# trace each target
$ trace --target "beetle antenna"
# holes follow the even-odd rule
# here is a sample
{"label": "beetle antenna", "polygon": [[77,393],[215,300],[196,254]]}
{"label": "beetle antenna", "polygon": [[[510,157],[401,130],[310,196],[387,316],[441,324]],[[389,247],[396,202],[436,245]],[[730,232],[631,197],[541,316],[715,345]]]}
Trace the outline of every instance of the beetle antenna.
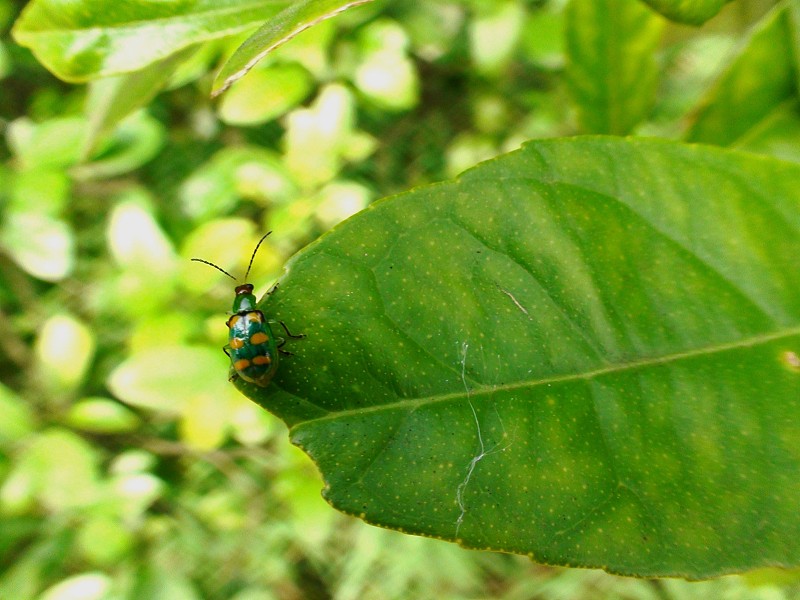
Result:
{"label": "beetle antenna", "polygon": [[229,277],[236,281],[235,277],[223,269],[215,264],[205,260],[197,258],[192,258],[191,261],[199,262],[211,266],[225,274]]}
{"label": "beetle antenna", "polygon": [[273,232],[269,231],[260,239],[253,252],[250,259],[244,280],[247,282],[249,275],[250,270],[252,266],[254,259],[259,248],[262,242]]}

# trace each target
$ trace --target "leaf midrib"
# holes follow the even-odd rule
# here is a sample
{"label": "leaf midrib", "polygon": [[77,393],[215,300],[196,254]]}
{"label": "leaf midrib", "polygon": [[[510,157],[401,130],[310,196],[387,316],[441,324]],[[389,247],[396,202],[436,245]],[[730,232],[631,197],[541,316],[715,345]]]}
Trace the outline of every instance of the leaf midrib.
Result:
{"label": "leaf midrib", "polygon": [[405,408],[410,409],[437,403],[466,398],[474,399],[475,397],[500,391],[511,391],[527,388],[535,388],[545,385],[590,379],[608,374],[672,363],[691,358],[712,355],[800,335],[800,325],[786,329],[757,335],[735,341],[697,348],[660,356],[626,362],[584,372],[552,376],[532,381],[519,381],[515,383],[483,385],[474,389],[418,398],[407,398],[394,402],[368,407],[331,412],[325,416],[300,422],[290,428],[293,433],[300,426],[359,415]]}

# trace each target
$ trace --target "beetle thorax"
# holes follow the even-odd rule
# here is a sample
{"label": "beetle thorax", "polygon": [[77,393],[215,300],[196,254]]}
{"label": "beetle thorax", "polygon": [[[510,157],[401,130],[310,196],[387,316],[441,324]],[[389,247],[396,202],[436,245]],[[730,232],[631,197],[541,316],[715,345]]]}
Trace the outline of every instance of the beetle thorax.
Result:
{"label": "beetle thorax", "polygon": [[256,310],[256,299],[253,293],[253,284],[246,283],[236,287],[235,290],[236,296],[234,299],[232,311],[234,313]]}

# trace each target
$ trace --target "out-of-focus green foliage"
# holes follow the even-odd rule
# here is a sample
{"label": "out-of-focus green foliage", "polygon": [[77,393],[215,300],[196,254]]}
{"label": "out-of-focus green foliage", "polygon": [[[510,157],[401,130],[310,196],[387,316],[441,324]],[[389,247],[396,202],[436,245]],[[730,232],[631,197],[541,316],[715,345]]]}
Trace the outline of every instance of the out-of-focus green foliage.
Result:
{"label": "out-of-focus green foliage", "polygon": [[282,11],[270,19],[244,42],[224,65],[215,80],[212,94],[217,95],[229,88],[233,83],[242,77],[262,58],[268,53],[305,30],[352,7],[367,3],[372,0],[295,0]]}
{"label": "out-of-focus green foliage", "polygon": [[[746,138],[767,127],[774,114],[797,98],[798,91],[797,58],[800,48],[800,20],[792,18],[792,8],[800,10],[798,2],[782,2],[768,14],[743,43],[738,53],[718,79],[708,90],[696,114],[686,137],[688,141],[747,146]],[[795,118],[796,123],[800,123],[800,117]]]}
{"label": "out-of-focus green foliage", "polygon": [[659,71],[657,55],[665,21],[638,0],[574,0],[569,5],[566,28],[567,48],[567,82],[576,105],[582,132],[627,135],[648,115],[656,95]]}
{"label": "out-of-focus green foliage", "polygon": [[[263,295],[293,252],[377,198],[454,175],[478,161],[517,147],[521,140],[577,133],[576,109],[587,110],[566,83],[565,2],[467,0],[420,3],[368,3],[314,27],[271,53],[217,102],[209,99],[215,74],[255,27],[289,3],[254,2],[225,14],[220,2],[189,3],[191,14],[174,13],[179,3],[111,3],[34,1],[24,9],[21,1],[0,0],[0,433],[0,598],[191,599],[477,597],[508,598],[800,598],[796,574],[772,571],[699,583],[628,580],[597,572],[544,568],[522,558],[469,551],[441,542],[378,530],[334,512],[319,498],[320,479],[307,457],[287,443],[285,426],[228,386],[224,342],[233,281],[188,259],[199,255],[241,277],[256,239],[272,228],[249,277]],[[645,58],[662,66],[653,110],[637,108],[631,131],[681,138],[730,104],[767,74],[748,66],[745,57],[781,11],[788,11],[788,40],[797,45],[796,2],[786,1],[762,20],[769,2],[735,1],[704,27],[692,30],[668,24]],[[797,160],[797,89],[791,88],[779,104],[767,102],[733,142],[750,150]],[[44,64],[70,80],[114,72],[115,78],[72,87],[55,79],[9,35],[15,21],[17,42],[32,45]],[[732,144],[725,126],[706,128],[708,144]],[[611,37],[616,32],[610,19],[600,19],[591,35]],[[86,15],[104,14],[100,29],[84,27]],[[720,2],[706,2],[702,19],[714,14]],[[147,21],[157,7],[164,30]]]}
{"label": "out-of-focus green foliage", "polygon": [[645,2],[666,16],[679,22],[699,25],[717,14],[724,4],[731,0],[645,0]]}

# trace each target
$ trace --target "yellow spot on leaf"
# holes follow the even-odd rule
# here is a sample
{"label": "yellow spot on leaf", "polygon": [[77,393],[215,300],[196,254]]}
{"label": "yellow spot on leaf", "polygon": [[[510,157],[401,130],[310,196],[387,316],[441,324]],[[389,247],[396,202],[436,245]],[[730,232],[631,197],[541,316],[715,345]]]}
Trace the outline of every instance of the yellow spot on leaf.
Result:
{"label": "yellow spot on leaf", "polygon": [[792,351],[785,351],[782,355],[783,363],[791,369],[791,370],[800,372],[800,356],[796,353]]}

